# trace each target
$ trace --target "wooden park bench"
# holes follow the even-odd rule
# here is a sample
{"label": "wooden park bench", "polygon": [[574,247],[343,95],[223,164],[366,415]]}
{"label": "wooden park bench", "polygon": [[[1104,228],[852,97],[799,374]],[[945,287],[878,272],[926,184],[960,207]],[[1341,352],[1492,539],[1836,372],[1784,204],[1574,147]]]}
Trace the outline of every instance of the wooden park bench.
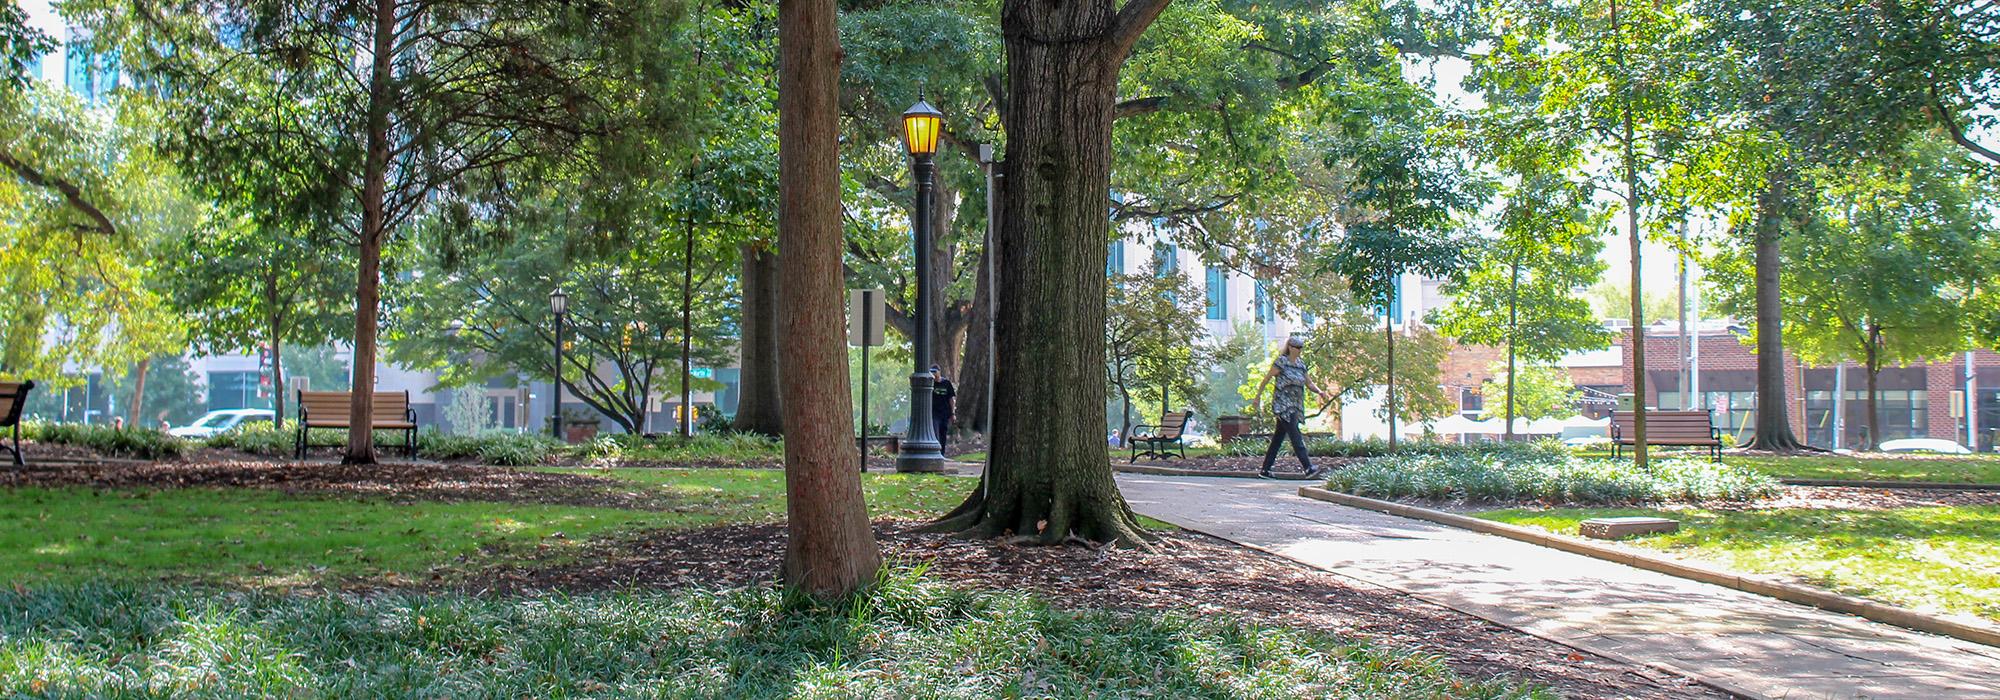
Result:
{"label": "wooden park bench", "polygon": [[34,381],[0,382],[0,427],[11,428],[13,444],[9,447],[0,443],[0,449],[9,449],[15,467],[24,467],[25,463],[20,446],[20,423],[29,392],[36,386]]}
{"label": "wooden park bench", "polygon": [[[294,458],[303,459],[309,442],[308,437],[310,429],[335,429],[350,430],[355,426],[351,416],[352,392],[340,391],[301,391],[297,395],[298,416]],[[403,448],[407,456],[415,456],[417,426],[408,391],[375,392],[372,417],[369,423],[373,430],[402,431],[404,435]]]}
{"label": "wooden park bench", "polygon": [[[1710,412],[1704,410],[1688,411],[1651,410],[1646,412],[1646,441],[1648,445],[1665,446],[1691,446],[1708,448],[1712,461],[1719,461],[1722,445],[1719,430],[1712,425]],[[1614,458],[1619,456],[1621,447],[1634,444],[1633,429],[1634,414],[1630,411],[1614,411],[1609,428]]]}
{"label": "wooden park bench", "polygon": [[1163,414],[1158,425],[1142,425],[1134,427],[1130,440],[1132,454],[1128,462],[1135,462],[1139,456],[1155,457],[1163,459],[1176,456],[1185,459],[1185,444],[1182,438],[1193,412],[1184,410],[1179,412]]}

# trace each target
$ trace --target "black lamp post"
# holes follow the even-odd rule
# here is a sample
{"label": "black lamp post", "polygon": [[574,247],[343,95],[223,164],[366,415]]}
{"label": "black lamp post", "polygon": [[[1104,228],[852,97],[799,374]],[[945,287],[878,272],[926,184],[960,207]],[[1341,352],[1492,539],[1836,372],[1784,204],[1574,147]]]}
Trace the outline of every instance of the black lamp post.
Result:
{"label": "black lamp post", "polygon": [[911,376],[910,424],[905,439],[901,442],[896,467],[899,472],[942,472],[944,459],[932,422],[932,409],[934,381],[928,371],[931,361],[933,282],[928,256],[931,248],[930,220],[934,187],[934,156],[937,149],[942,113],[921,99],[903,114],[905,143],[913,162],[915,193],[912,222],[917,274],[917,293],[913,345],[913,372]]}
{"label": "black lamp post", "polygon": [[552,435],[559,441],[563,439],[560,402],[561,384],[560,376],[562,361],[563,339],[563,324],[567,311],[568,296],[559,287],[549,295],[550,309],[554,318],[554,371],[552,375],[551,398],[550,402],[551,412],[550,418]]}

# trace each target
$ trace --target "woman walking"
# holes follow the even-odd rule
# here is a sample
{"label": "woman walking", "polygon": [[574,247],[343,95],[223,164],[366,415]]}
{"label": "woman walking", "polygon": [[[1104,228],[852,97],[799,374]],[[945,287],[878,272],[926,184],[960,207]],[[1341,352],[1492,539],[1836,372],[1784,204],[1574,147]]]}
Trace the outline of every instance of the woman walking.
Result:
{"label": "woman walking", "polygon": [[1306,477],[1315,478],[1319,473],[1311,464],[1302,432],[1304,390],[1310,387],[1324,400],[1329,393],[1311,382],[1306,365],[1302,359],[1304,340],[1294,335],[1287,342],[1285,351],[1275,359],[1271,367],[1259,384],[1252,398],[1252,412],[1261,411],[1261,400],[1266,386],[1276,379],[1276,387],[1273,399],[1273,411],[1277,422],[1260,471],[1260,477],[1273,478],[1273,465],[1284,440],[1289,439]]}

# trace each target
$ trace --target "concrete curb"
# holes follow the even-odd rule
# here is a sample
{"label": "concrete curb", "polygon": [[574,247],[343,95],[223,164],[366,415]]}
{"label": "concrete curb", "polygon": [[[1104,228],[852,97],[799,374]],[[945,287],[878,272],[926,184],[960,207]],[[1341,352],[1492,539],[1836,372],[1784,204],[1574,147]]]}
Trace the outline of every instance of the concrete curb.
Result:
{"label": "concrete curb", "polygon": [[2000,627],[1950,620],[1891,605],[1781,581],[1764,576],[1740,574],[1703,565],[1649,555],[1536,530],[1414,506],[1356,496],[1315,487],[1301,487],[1298,492],[1301,497],[1447,525],[1526,542],[1647,570],[1869,619],[1878,622],[1992,646],[2000,647]]}
{"label": "concrete curb", "polygon": [[1780,483],[1787,485],[1804,486],[1897,489],[1962,490],[1971,491],[2000,491],[2000,484],[1892,481],[1808,479],[1779,479]]}
{"label": "concrete curb", "polygon": [[[1259,479],[1259,475],[1254,472],[1240,472],[1185,469],[1147,465],[1121,464],[1112,464],[1115,472],[1159,476],[1230,478],[1241,479]],[[1302,474],[1287,472],[1275,473],[1273,481],[1319,481],[1319,479],[1305,479]]]}
{"label": "concrete curb", "polygon": [[1257,479],[1258,475],[1253,472],[1234,472],[1212,471],[1145,465],[1127,464],[1118,464],[1114,462],[1112,466],[1114,471],[1126,473],[1160,476],[1185,476]]}

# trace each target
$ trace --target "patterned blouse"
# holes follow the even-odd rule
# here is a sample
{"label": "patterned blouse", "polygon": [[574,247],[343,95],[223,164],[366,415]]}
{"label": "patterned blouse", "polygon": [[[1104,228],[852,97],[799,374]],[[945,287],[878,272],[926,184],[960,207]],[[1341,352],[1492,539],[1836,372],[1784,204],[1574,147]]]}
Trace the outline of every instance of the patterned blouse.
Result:
{"label": "patterned blouse", "polygon": [[1301,421],[1303,417],[1304,395],[1307,378],[1307,368],[1302,359],[1294,359],[1281,354],[1275,361],[1273,366],[1276,371],[1276,388],[1273,404],[1273,412],[1278,419],[1294,422]]}

